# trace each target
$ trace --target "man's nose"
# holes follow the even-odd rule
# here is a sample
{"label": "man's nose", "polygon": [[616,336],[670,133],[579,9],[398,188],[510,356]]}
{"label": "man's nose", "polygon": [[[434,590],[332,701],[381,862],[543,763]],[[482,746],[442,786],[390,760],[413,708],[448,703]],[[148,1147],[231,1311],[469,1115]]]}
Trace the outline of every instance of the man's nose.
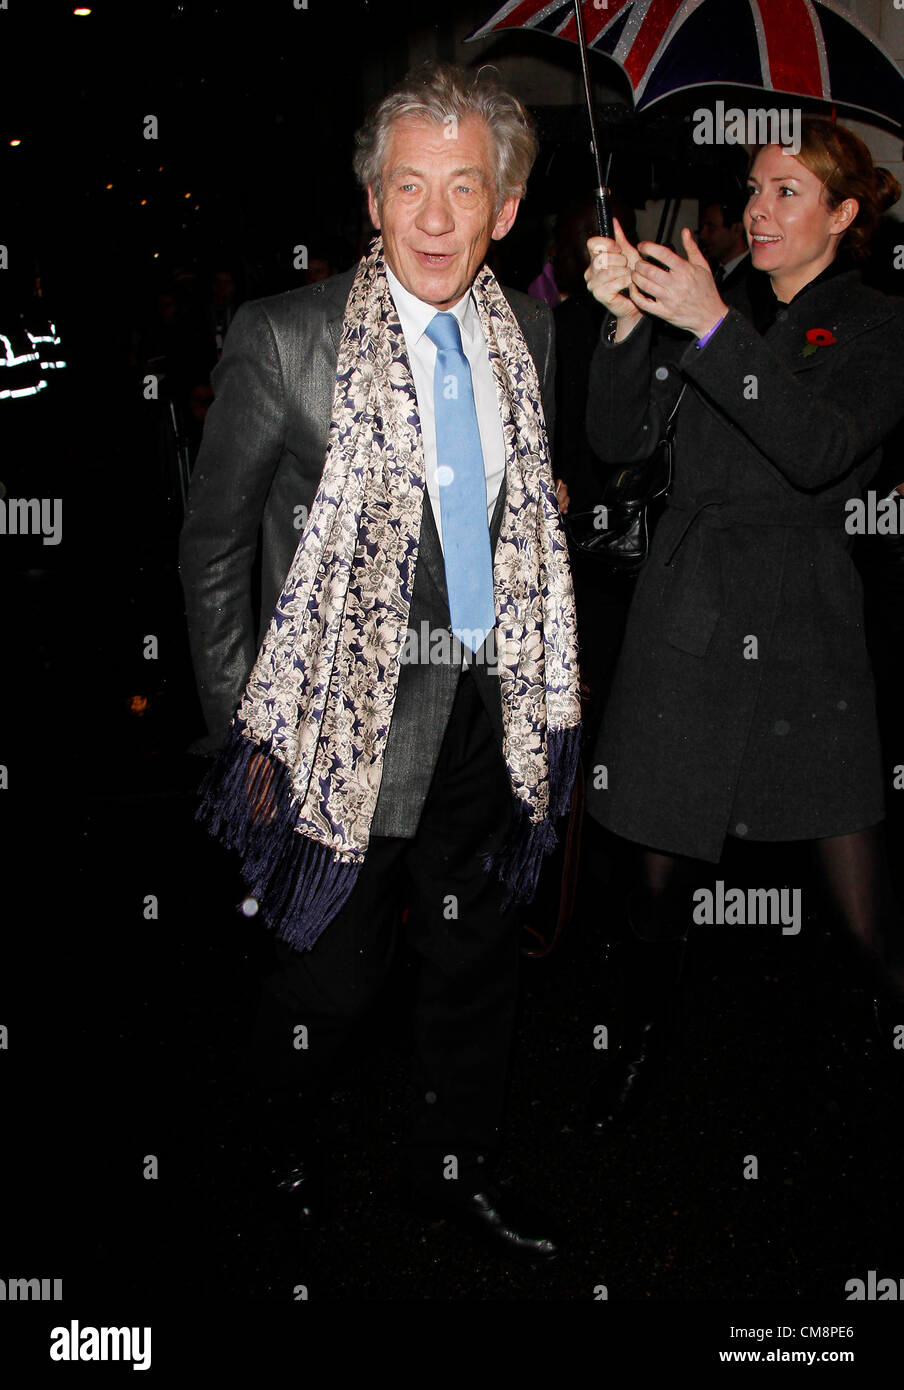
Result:
{"label": "man's nose", "polygon": [[442,193],[438,192],[429,192],[421,206],[416,220],[418,228],[432,235],[440,235],[453,229],[455,224],[451,208]]}

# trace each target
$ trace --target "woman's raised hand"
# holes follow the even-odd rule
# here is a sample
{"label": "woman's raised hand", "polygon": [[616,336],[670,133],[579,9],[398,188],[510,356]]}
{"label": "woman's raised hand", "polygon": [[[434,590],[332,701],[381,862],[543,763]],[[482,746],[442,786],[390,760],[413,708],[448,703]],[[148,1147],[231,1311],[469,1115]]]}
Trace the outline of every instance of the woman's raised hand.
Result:
{"label": "woman's raised hand", "polygon": [[690,230],[686,226],[681,233],[687,259],[677,255],[671,249],[652,242],[640,242],[644,257],[648,255],[661,262],[667,269],[662,269],[646,260],[637,252],[637,260],[632,267],[632,283],[630,290],[633,303],[643,310],[663,319],[679,329],[686,329],[701,338],[727,314],[728,307],[721,298],[708,263],[696,243]]}
{"label": "woman's raised hand", "polygon": [[616,318],[632,323],[641,317],[641,307],[620,292],[632,286],[632,273],[637,262],[641,260],[639,251],[627,240],[617,219],[613,219],[614,238],[596,236],[589,238],[587,244],[592,262],[585,272],[585,280],[590,291]]}

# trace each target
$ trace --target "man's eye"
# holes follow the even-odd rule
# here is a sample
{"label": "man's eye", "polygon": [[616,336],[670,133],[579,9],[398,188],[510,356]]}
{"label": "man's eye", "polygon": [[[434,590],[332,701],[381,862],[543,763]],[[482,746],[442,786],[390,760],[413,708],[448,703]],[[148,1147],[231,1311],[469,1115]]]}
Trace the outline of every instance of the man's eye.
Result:
{"label": "man's eye", "polygon": [[747,194],[748,200],[754,196],[755,196],[758,191],[757,188],[752,185],[748,185],[747,190]]}
{"label": "man's eye", "polygon": [[456,191],[468,194],[474,191],[471,186],[463,185],[459,185]]}
{"label": "man's eye", "polygon": [[400,186],[400,191],[410,191],[414,190],[416,186],[412,183],[408,183]]}

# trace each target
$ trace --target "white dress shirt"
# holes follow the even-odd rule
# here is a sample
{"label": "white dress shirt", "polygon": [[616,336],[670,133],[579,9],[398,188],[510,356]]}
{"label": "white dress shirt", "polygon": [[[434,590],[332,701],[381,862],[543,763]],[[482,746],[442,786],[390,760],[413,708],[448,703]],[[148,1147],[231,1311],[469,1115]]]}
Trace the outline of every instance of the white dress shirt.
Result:
{"label": "white dress shirt", "polygon": [[[387,278],[404,336],[415,387],[424,446],[426,486],[441,544],[442,536],[434,405],[434,372],[437,349],[425,332],[437,312],[435,307],[419,300],[402,286],[387,266]],[[471,291],[449,311],[459,320],[463,350],[470,366],[486,481],[488,525],[492,517],[505,469],[505,446],[498,399],[485,339],[473,297]]]}
{"label": "white dress shirt", "polygon": [[721,266],[723,273],[723,283],[750,253],[749,250],[741,253],[737,256]]}

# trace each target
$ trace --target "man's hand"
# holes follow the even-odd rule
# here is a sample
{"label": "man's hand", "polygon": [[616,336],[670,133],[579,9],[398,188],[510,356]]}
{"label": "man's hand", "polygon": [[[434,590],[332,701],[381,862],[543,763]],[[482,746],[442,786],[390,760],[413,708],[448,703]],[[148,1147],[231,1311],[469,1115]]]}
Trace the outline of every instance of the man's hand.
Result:
{"label": "man's hand", "polygon": [[567,486],[564,480],[558,479],[555,484],[557,501],[561,513],[567,514],[570,502],[570,498]]}
{"label": "man's hand", "polygon": [[682,240],[687,256],[686,261],[668,248],[652,242],[641,242],[638,251],[661,262],[668,269],[661,269],[639,257],[632,266],[632,282],[629,289],[632,301],[637,307],[699,337],[705,336],[728,312],[728,307],[722,300],[717,289],[708,263],[696,243],[689,229],[685,227],[682,231]]}
{"label": "man's hand", "polygon": [[585,272],[585,280],[590,291],[620,322],[616,338],[621,339],[640,320],[642,307],[620,292],[632,285],[632,272],[640,257],[639,251],[628,242],[617,219],[613,219],[614,238],[590,237],[587,243],[592,262]]}

